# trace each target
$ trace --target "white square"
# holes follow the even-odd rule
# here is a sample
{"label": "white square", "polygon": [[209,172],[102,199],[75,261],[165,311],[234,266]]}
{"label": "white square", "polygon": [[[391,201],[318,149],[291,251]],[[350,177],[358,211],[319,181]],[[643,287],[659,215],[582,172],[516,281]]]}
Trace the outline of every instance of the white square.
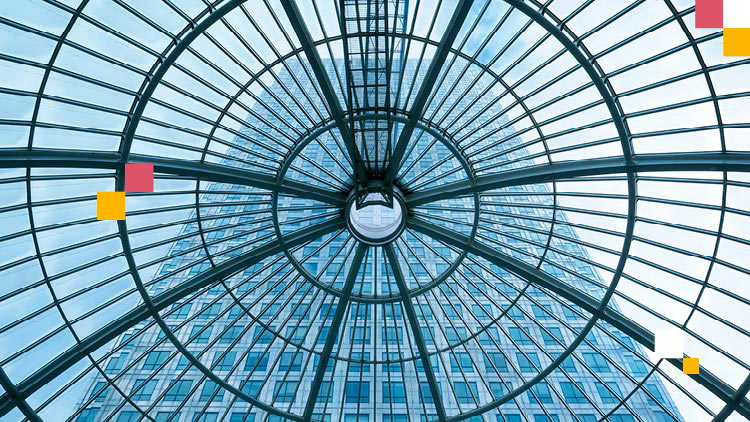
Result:
{"label": "white square", "polygon": [[685,342],[685,334],[681,329],[674,327],[661,327],[655,331],[655,353],[657,358],[683,358]]}
{"label": "white square", "polygon": [[723,0],[723,28],[750,28],[750,0]]}

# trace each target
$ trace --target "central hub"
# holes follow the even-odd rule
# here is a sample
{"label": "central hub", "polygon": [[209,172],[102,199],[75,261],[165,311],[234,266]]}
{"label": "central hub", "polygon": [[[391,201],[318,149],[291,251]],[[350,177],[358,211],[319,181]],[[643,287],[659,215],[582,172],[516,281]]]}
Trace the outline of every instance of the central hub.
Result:
{"label": "central hub", "polygon": [[[367,244],[375,246],[384,245],[391,242],[400,236],[404,229],[408,212],[401,194],[394,188],[392,206],[378,202],[360,205],[356,199],[356,193],[351,194],[346,207],[346,225],[353,236],[358,240]],[[381,195],[375,192],[368,195]]]}

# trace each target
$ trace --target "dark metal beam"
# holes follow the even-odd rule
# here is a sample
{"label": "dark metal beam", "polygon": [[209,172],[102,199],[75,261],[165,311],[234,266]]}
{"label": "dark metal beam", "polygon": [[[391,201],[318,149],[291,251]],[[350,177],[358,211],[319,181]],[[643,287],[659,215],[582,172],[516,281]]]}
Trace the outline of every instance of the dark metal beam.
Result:
{"label": "dark metal beam", "polygon": [[[237,184],[283,193],[343,207],[347,199],[344,193],[331,191],[297,181],[287,180],[277,183],[276,175],[263,173],[250,170],[203,162],[167,158],[136,154],[130,154],[128,162],[153,163],[155,172],[198,178],[206,181]],[[120,153],[64,150],[27,150],[0,150],[0,168],[92,168],[117,169],[123,166]]]}
{"label": "dark metal beam", "polygon": [[[701,367],[698,374],[688,375],[694,380],[705,387],[715,395],[722,399],[726,404],[713,420],[713,422],[722,422],[728,418],[735,410],[741,415],[750,421],[750,401],[746,396],[750,390],[750,376],[749,374],[737,390],[725,383],[718,377]],[[683,364],[681,359],[670,359],[669,362],[681,369]]]}
{"label": "dark metal beam", "polygon": [[[146,305],[141,304],[121,317],[103,327],[84,339],[80,343],[64,352],[16,386],[17,391],[16,400],[24,400],[89,354],[94,352],[124,332],[150,316],[150,311]],[[156,310],[163,310],[192,293],[221,279],[226,278],[267,258],[283,252],[284,247],[278,239],[260,246],[246,254],[226,261],[153,298],[153,303]],[[289,248],[298,246],[345,227],[343,218],[338,218],[304,228],[285,236],[284,245]],[[15,407],[15,402],[7,393],[0,397],[0,418]]]}
{"label": "dark metal beam", "polygon": [[459,0],[450,22],[437,48],[416,96],[408,113],[409,120],[403,127],[393,151],[385,182],[386,187],[394,181],[400,168],[401,162],[418,120],[423,116],[427,101],[433,89],[438,76],[444,65],[447,56],[473,4],[473,0]]}
{"label": "dark metal beam", "polygon": [[337,95],[329,78],[327,69],[317,51],[314,41],[294,0],[282,0],[281,2],[288,18],[314,73],[330,112],[342,136],[348,153],[354,167],[355,183],[359,182],[366,186],[368,177],[361,157],[354,141],[353,135],[347,123]]}
{"label": "dark metal beam", "polygon": [[409,292],[394,249],[393,244],[389,244],[383,248],[391,267],[401,298],[401,302],[408,319],[410,326],[424,369],[425,374],[430,388],[439,421],[445,421],[447,417],[432,365],[416,314],[413,305],[409,296]]}
{"label": "dark metal beam", "polygon": [[350,297],[363,259],[370,248],[363,243],[359,243],[351,263],[345,282],[329,331],[312,383],[309,395],[304,409],[303,418],[304,421],[310,421],[312,417],[313,412],[326,370],[329,361],[335,344],[338,338],[340,330],[349,302]]}
{"label": "dark metal beam", "polygon": [[[600,304],[599,300],[566,284],[531,265],[512,257],[502,254],[491,248],[476,242],[469,244],[469,238],[461,234],[427,222],[418,218],[410,217],[407,222],[408,227],[427,235],[446,244],[461,248],[466,248],[468,252],[481,257],[500,267],[518,275],[533,284],[548,290],[591,313],[595,312]],[[738,399],[735,389],[707,370],[701,368],[700,374],[690,375],[695,381],[702,385],[726,403],[732,403],[732,400],[737,400],[737,411],[750,419],[750,402],[747,398]],[[626,317],[613,309],[606,308],[600,318],[629,336],[652,352],[655,347],[654,334],[636,322]],[[682,359],[667,359],[668,362],[682,370]]]}
{"label": "dark metal beam", "polygon": [[[533,284],[553,292],[563,298],[591,313],[595,312],[600,304],[599,300],[566,284],[531,265],[510,256],[499,253],[494,249],[478,242],[471,242],[467,236],[417,218],[412,217],[407,220],[407,227],[414,229],[444,243],[464,249],[470,253],[481,257],[500,267],[520,276]],[[654,335],[646,329],[615,310],[607,308],[602,316],[603,319],[639,342],[649,349],[654,351]]]}
{"label": "dark metal beam", "polygon": [[483,192],[504,187],[548,182],[575,177],[625,173],[629,171],[642,172],[681,171],[733,171],[750,172],[750,153],[684,153],[682,154],[653,154],[634,156],[632,165],[627,165],[623,158],[610,158],[570,161],[510,170],[477,177],[474,187],[468,180],[448,184],[418,192],[407,194],[406,199],[409,206],[413,207],[474,192]]}

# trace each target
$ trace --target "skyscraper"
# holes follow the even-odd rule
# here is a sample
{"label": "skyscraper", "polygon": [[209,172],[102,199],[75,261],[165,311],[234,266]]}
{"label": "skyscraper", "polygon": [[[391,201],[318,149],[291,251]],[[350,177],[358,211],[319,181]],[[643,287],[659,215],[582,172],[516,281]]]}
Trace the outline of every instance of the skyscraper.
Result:
{"label": "skyscraper", "polygon": [[[407,228],[393,244],[401,274],[409,290],[440,396],[436,401],[400,293],[393,266],[383,247],[371,246],[358,258],[357,241],[343,228],[296,245],[289,255],[278,252],[163,312],[164,319],[178,340],[226,384],[283,412],[300,415],[310,408],[314,419],[353,422],[436,420],[438,403],[449,417],[485,406],[533,378],[567,347],[587,321],[588,313],[558,296],[528,284],[510,270],[473,253],[463,257],[462,251],[424,232],[444,227],[466,235],[472,231],[474,199],[469,196],[419,206],[410,217],[430,222],[429,228]],[[279,417],[249,404],[204,375],[151,323],[143,323],[119,337],[115,352],[104,364],[104,371],[121,391],[116,391],[99,375],[79,405],[78,421],[135,421],[142,417],[136,406],[158,421],[275,421]],[[662,383],[651,381],[635,391],[622,408],[611,409],[633,391],[648,369],[640,358],[644,350],[616,328],[605,324],[606,332],[596,327],[558,369],[507,403],[468,420],[499,421],[592,421],[613,410],[612,421],[665,421],[682,418]],[[266,191],[213,182],[204,184],[198,221],[179,228],[181,239],[170,246],[171,259],[156,269],[154,282],[148,283],[149,295],[156,296],[224,261],[247,253],[275,233],[270,223],[276,211],[282,236],[331,219],[335,213],[326,203],[280,195],[277,200]],[[563,210],[553,217],[547,184],[497,189],[482,196],[482,225],[477,234],[483,242],[523,261],[534,262],[536,254],[554,254],[559,267],[543,261],[538,265],[561,281],[599,298],[605,283],[594,268],[581,262],[589,257],[582,247],[565,239],[578,239]],[[492,134],[466,149],[469,154],[503,138],[502,154],[484,160],[484,166],[521,167],[529,155],[498,102],[467,95],[469,77],[444,76],[460,83],[440,85],[445,92],[436,95],[458,110],[469,106],[491,110],[482,116],[500,116],[463,122],[458,114],[443,118],[479,135]],[[248,153],[227,160],[263,162],[263,139],[286,128],[273,109],[284,104],[301,114],[314,114],[313,108],[302,110],[294,100],[315,89],[309,78],[292,78],[305,73],[305,65],[297,61],[279,73],[280,81],[260,96],[235,142]],[[463,164],[429,127],[417,129],[399,178],[404,191],[462,179]],[[344,188],[348,180],[345,153],[330,128],[317,134],[290,164],[287,177],[313,185]],[[351,296],[313,407],[307,398],[331,329],[336,326],[336,304],[348,285]],[[421,79],[426,65],[413,58],[404,65],[404,77]],[[356,223],[378,227],[384,215],[361,213]],[[556,235],[548,252],[543,252],[551,229]],[[326,61],[331,80],[336,80],[334,65]],[[362,261],[361,269],[351,272],[352,262]]]}

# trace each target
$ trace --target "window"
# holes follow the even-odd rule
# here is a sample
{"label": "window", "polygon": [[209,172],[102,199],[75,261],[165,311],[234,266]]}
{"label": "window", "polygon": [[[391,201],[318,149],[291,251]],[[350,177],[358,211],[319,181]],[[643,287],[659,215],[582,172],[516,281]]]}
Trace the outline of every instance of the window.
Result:
{"label": "window", "polygon": [[[271,331],[267,330],[264,327],[258,326],[255,327],[254,337],[253,341],[257,344],[270,344],[273,340],[274,335]],[[268,328],[275,329],[274,327],[270,327]]]}
{"label": "window", "polygon": [[230,417],[229,422],[254,422],[255,418],[255,414],[251,413],[250,414],[242,413],[238,413],[234,412],[236,413],[232,413]]}
{"label": "window", "polygon": [[533,344],[532,340],[528,335],[526,331],[521,329],[518,327],[509,327],[509,331],[511,339],[520,345],[529,345]]}
{"label": "window", "polygon": [[486,372],[490,373],[494,373],[496,371],[506,371],[508,370],[506,358],[502,353],[498,352],[490,352],[485,355],[483,355]]}
{"label": "window", "polygon": [[479,396],[476,382],[455,382],[454,387],[457,401],[461,404],[474,404],[479,402]]}
{"label": "window", "polygon": [[472,361],[468,352],[457,352],[455,353],[451,353],[450,356],[451,370],[454,372],[458,372],[462,370],[464,372],[474,372]]}
{"label": "window", "polygon": [[227,371],[231,370],[234,364],[236,357],[236,352],[232,351],[233,352],[228,352],[222,357],[220,352],[217,352],[214,358],[214,361],[212,365],[213,369],[217,371]]}
{"label": "window", "polygon": [[547,329],[550,333],[549,335],[546,331],[542,331],[542,335],[543,339],[545,345],[552,346],[559,345],[560,343],[558,341],[562,342],[563,338],[562,333],[560,328],[556,327],[547,327]]}
{"label": "window", "polygon": [[525,355],[522,353],[516,353],[517,358],[521,372],[536,372],[542,369],[538,356],[535,352],[529,352]]}
{"label": "window", "polygon": [[[439,362],[438,357],[437,355],[431,355],[430,358],[431,365],[434,373],[439,373],[440,371],[440,366]],[[419,371],[424,372],[424,365],[422,359],[417,359],[413,362],[415,362],[416,368]]]}
{"label": "window", "polygon": [[136,401],[143,400],[150,400],[154,390],[159,380],[151,380],[147,381],[144,379],[138,379],[134,385],[132,391],[131,390],[132,399]]}
{"label": "window", "polygon": [[568,356],[561,364],[561,368],[570,373],[574,373],[577,372],[577,368],[571,356]]}
{"label": "window", "polygon": [[534,422],[560,422],[559,416],[555,414],[550,414],[548,418],[547,416],[542,414],[543,415],[534,415]]}
{"label": "window", "polygon": [[315,400],[319,403],[323,403],[327,402],[329,403],[333,401],[333,396],[334,386],[333,382],[329,381],[322,381],[320,389],[318,393],[317,400]]}
{"label": "window", "polygon": [[643,361],[639,359],[632,355],[625,355],[625,360],[628,367],[631,373],[636,376],[642,376],[647,374],[648,372],[647,368]]}
{"label": "window", "polygon": [[400,382],[382,382],[382,391],[383,403],[389,403],[393,404],[404,403],[406,402],[406,398],[404,384]]}
{"label": "window", "polygon": [[[425,382],[420,382],[420,402],[427,403],[434,403],[434,401],[430,387],[429,383]],[[438,391],[442,397],[442,391],[440,382],[437,382]]]}
{"label": "window", "polygon": [[346,384],[345,393],[345,403],[369,403],[369,382],[348,381]]}
{"label": "window", "polygon": [[244,326],[232,326],[221,336],[219,340],[219,344],[230,344],[236,340],[245,328]]}
{"label": "window", "polygon": [[408,422],[408,418],[406,414],[383,414],[383,418],[382,421],[385,422]]}
{"label": "window", "polygon": [[[335,361],[334,359],[329,359],[326,365],[325,372],[328,372],[333,371],[333,368]],[[316,370],[319,365],[320,357],[317,353],[314,357],[314,367]]]}
{"label": "window", "polygon": [[297,381],[277,381],[275,387],[274,397],[276,402],[287,403],[293,402],[298,383]]}
{"label": "window", "polygon": [[283,352],[280,359],[279,368],[280,371],[300,371],[301,369],[303,358],[303,354],[300,352]]}
{"label": "window", "polygon": [[119,372],[122,368],[128,356],[128,353],[121,353],[120,355],[112,357],[109,361],[104,371],[109,374],[113,374]]}
{"label": "window", "polygon": [[493,315],[490,307],[488,304],[483,306],[478,304],[472,304],[472,311],[475,317],[479,320],[487,320],[491,319]]}
{"label": "window", "polygon": [[645,385],[646,390],[657,400],[655,401],[650,396],[646,395],[648,403],[652,405],[656,405],[656,401],[661,402],[665,402],[664,401],[663,397],[659,389],[656,384],[649,383]]}
{"label": "window", "polygon": [[394,345],[402,343],[402,327],[382,327],[382,344]]}
{"label": "window", "polygon": [[204,329],[205,326],[201,325],[194,325],[191,329],[189,337],[193,341],[190,343],[197,344],[204,344],[208,343],[210,338],[213,327],[209,326]]}
{"label": "window", "polygon": [[[538,382],[531,387],[527,392],[528,398],[531,404],[535,403],[540,402],[544,404],[549,404],[553,403],[552,395],[549,387],[546,382]],[[536,399],[534,396],[535,393]]]}
{"label": "window", "polygon": [[[595,384],[597,391],[603,403],[610,404],[619,403],[620,399],[618,398],[622,396],[618,385],[617,383],[611,382],[606,382],[606,386],[600,383]],[[606,388],[609,387],[610,389]]]}
{"label": "window", "polygon": [[432,308],[428,305],[430,304],[420,304],[418,309],[421,309],[421,312],[415,312],[417,315],[418,319],[423,320],[431,320],[433,319],[433,315]]}
{"label": "window", "polygon": [[[349,363],[348,372],[369,372],[371,364],[365,364],[353,361]],[[366,361],[370,361],[370,352],[351,352],[350,356],[353,360]]]}
{"label": "window", "polygon": [[498,331],[496,327],[489,327],[484,331],[479,334],[479,343],[482,345],[495,345],[495,343],[499,337]]}
{"label": "window", "polygon": [[370,329],[367,327],[352,327],[350,334],[350,340],[352,344],[370,344]]}
{"label": "window", "polygon": [[216,383],[210,380],[206,380],[201,391],[199,398],[199,402],[206,402],[210,400],[220,401],[223,399],[224,389],[219,387]]}
{"label": "window", "polygon": [[307,326],[287,326],[285,332],[285,336],[291,341],[295,343],[301,344],[305,342],[305,334],[307,331]]}
{"label": "window", "polygon": [[509,392],[512,387],[509,382],[507,386],[501,382],[490,382],[489,384],[491,396],[495,399],[502,397]]}
{"label": "window", "polygon": [[397,321],[402,321],[402,309],[400,304],[387,304],[383,306],[383,314],[384,318],[389,319],[394,319]]}
{"label": "window", "polygon": [[522,420],[520,415],[510,415],[504,414],[506,415],[497,415],[496,417],[496,421],[499,422],[521,422]]}
{"label": "window", "polygon": [[[98,381],[95,385],[91,392],[89,399],[96,397],[93,402],[101,402],[105,400],[109,390],[108,383],[103,381]],[[99,391],[103,389],[103,391]]]}
{"label": "window", "polygon": [[457,327],[455,328],[450,326],[445,328],[445,334],[448,341],[451,344],[459,342],[462,339],[466,337],[466,328],[462,327]]}
{"label": "window", "polygon": [[250,352],[248,354],[244,369],[246,371],[266,371],[269,358],[269,352],[262,353],[258,352]]}
{"label": "window", "polygon": [[176,366],[176,370],[182,370],[186,368],[190,365],[190,363],[186,356],[181,354],[177,362]]}
{"label": "window", "polygon": [[[402,364],[398,362],[394,363],[382,364],[383,371],[388,372],[401,372]],[[382,352],[382,361],[397,361],[401,359],[401,354],[398,352]]]}
{"label": "window", "polygon": [[193,422],[216,422],[217,420],[218,413],[211,412],[209,413],[198,413],[194,414],[193,418]]}
{"label": "window", "polygon": [[567,320],[579,320],[583,318],[579,316],[573,311],[574,310],[567,306],[563,306],[563,313]]}
{"label": "window", "polygon": [[222,308],[222,303],[214,303],[205,308],[198,316],[199,319],[211,319],[216,318],[219,314]]}
{"label": "window", "polygon": [[83,410],[76,419],[76,422],[94,422],[99,411],[99,408],[89,408]]}
{"label": "window", "polygon": [[[315,343],[320,345],[325,344],[326,341],[330,331],[330,326],[322,326],[319,332]],[[338,332],[334,340],[334,344],[338,344]]]}
{"label": "window", "polygon": [[162,411],[157,413],[155,418],[155,422],[168,422],[168,421],[171,416],[172,418],[170,422],[178,422],[180,418],[180,413],[175,413],[173,418],[172,416],[174,412],[164,411]]}
{"label": "window", "polygon": [[446,317],[452,320],[460,320],[462,313],[462,308],[460,304],[444,304],[442,306]]}
{"label": "window", "polygon": [[433,327],[420,327],[420,328],[424,342],[427,345],[433,345],[435,344],[434,337],[434,332],[432,328]]}
{"label": "window", "polygon": [[582,384],[578,383],[578,387],[576,385],[570,382],[561,382],[560,384],[564,398],[568,404],[580,404],[587,403],[588,401],[582,391],[577,388],[581,387],[583,389]]}
{"label": "window", "polygon": [[116,420],[118,422],[134,422],[138,421],[140,414],[139,412],[135,411],[121,411]]}
{"label": "window", "polygon": [[247,395],[252,397],[256,397],[260,391],[261,387],[262,387],[263,383],[262,381],[248,381],[242,385],[241,391]]}
{"label": "window", "polygon": [[551,305],[547,304],[542,305],[542,307],[532,304],[531,306],[534,317],[538,320],[548,320],[553,318],[549,315],[553,314]]}
{"label": "window", "polygon": [[608,363],[604,357],[599,353],[583,353],[584,362],[594,371],[601,373],[607,373],[611,371]]}
{"label": "window", "polygon": [[[616,414],[610,416],[610,422],[634,422],[634,417],[629,414]],[[657,418],[656,420],[659,422],[673,421],[673,419],[662,412],[658,412],[655,416],[666,416],[666,418]]]}
{"label": "window", "polygon": [[165,362],[169,355],[169,352],[165,351],[153,351],[148,354],[144,362],[142,369],[145,370],[154,370],[158,367]]}

